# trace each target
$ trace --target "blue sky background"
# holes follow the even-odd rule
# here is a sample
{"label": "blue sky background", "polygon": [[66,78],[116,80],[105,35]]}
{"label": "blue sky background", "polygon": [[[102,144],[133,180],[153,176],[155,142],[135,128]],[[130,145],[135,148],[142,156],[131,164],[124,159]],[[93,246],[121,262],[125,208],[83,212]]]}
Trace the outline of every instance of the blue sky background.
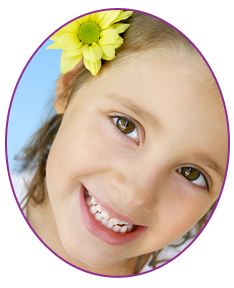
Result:
{"label": "blue sky background", "polygon": [[10,109],[8,125],[7,142],[8,158],[9,168],[11,172],[15,164],[13,161],[14,156],[25,144],[34,131],[40,126],[42,122],[47,116],[49,109],[45,109],[46,106],[49,100],[54,97],[56,81],[60,73],[60,58],[62,50],[46,50],[46,47],[54,42],[48,39],[36,52],[33,56],[29,55],[29,59],[32,58],[24,68],[22,66],[23,73],[19,77],[21,76],[15,89],[15,94],[13,95]]}

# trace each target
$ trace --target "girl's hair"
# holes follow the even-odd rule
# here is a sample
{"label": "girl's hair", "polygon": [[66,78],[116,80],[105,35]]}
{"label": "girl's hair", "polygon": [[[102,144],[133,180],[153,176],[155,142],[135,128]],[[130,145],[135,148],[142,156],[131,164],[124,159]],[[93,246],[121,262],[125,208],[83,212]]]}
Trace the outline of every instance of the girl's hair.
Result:
{"label": "girl's hair", "polygon": [[[164,22],[151,16],[142,13],[134,12],[129,19],[130,27],[123,33],[124,43],[116,52],[116,58],[111,61],[103,61],[101,70],[110,65],[119,65],[124,61],[129,59],[130,54],[135,53],[142,53],[150,49],[156,50],[155,55],[172,59],[178,57],[184,57],[187,55],[200,55],[192,44],[182,35],[176,30]],[[32,136],[30,141],[16,158],[21,162],[20,171],[23,172],[33,170],[33,179],[28,185],[27,190],[27,194],[21,203],[25,208],[30,200],[36,205],[41,203],[44,199],[45,190],[44,181],[46,173],[46,163],[50,148],[55,138],[63,117],[64,116],[56,114],[47,120],[41,128]],[[58,99],[65,98],[68,106],[71,98],[84,84],[93,77],[87,69],[83,66],[79,65],[69,72],[63,75],[63,82],[65,89],[58,95]],[[196,233],[189,231],[183,238],[183,242],[179,243],[178,246],[182,245],[190,238],[194,238],[202,228],[208,219],[215,204],[214,204],[208,212],[198,222],[195,227]],[[157,260],[162,249],[153,253],[150,264],[153,269],[160,263],[171,259],[165,259]],[[133,274],[139,273],[143,262],[143,257],[139,257]]]}

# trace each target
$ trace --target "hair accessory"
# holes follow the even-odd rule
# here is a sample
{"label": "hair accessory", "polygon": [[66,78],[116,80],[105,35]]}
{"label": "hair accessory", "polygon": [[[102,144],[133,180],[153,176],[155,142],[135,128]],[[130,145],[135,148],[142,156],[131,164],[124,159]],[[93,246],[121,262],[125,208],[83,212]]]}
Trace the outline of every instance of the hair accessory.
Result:
{"label": "hair accessory", "polygon": [[49,49],[64,49],[61,56],[60,67],[62,73],[66,73],[70,71],[80,62],[82,58],[85,66],[93,75],[97,75],[101,67],[101,59],[106,60],[112,60],[115,56],[115,49],[119,48],[123,44],[124,40],[119,34],[123,33],[130,25],[125,23],[116,23],[130,17],[133,11],[114,10],[104,11],[90,14],[75,20],[62,28],[49,39],[55,42],[46,48]]}

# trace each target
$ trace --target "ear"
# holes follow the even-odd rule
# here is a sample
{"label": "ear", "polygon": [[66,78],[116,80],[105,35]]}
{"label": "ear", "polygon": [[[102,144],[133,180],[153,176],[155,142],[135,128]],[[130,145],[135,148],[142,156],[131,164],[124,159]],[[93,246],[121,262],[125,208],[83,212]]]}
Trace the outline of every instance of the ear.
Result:
{"label": "ear", "polygon": [[67,103],[68,97],[69,96],[63,97],[62,96],[66,88],[66,86],[64,84],[64,74],[62,74],[58,77],[55,90],[55,99],[54,108],[57,114],[64,114]]}
{"label": "ear", "polygon": [[79,75],[81,68],[83,65],[83,61],[81,60],[73,69],[65,74],[62,74],[58,77],[56,85],[55,94],[55,99],[54,108],[57,114],[64,114],[67,105],[71,92],[73,85]]}

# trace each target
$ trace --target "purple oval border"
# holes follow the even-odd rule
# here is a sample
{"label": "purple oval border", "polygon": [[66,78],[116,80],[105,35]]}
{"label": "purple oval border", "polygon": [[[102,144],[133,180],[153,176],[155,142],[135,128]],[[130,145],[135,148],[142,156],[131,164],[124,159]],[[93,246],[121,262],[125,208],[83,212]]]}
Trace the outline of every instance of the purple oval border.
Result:
{"label": "purple oval border", "polygon": [[[157,16],[138,10],[126,8],[107,8],[105,9],[95,10],[91,12],[86,13],[71,20],[61,26],[47,37],[39,46],[32,55],[29,59],[21,73],[19,78],[14,89],[11,99],[7,115],[6,125],[5,132],[5,153],[7,169],[9,179],[10,183],[15,199],[20,211],[28,225],[37,238],[56,256],[63,261],[69,265],[77,269],[90,274],[110,278],[125,278],[138,276],[149,273],[158,269],[166,265],[174,260],[178,257],[191,246],[194,242],[200,235],[208,224],[214,213],[220,200],[226,180],[228,170],[230,154],[230,131],[227,111],[223,95],[220,87],[216,77],[209,64],[205,58],[200,51],[192,41],[178,29],[166,21]],[[35,55],[38,51],[51,36],[60,29],[69,23],[77,19],[92,13],[100,12],[108,10],[128,10],[148,15],[157,19],[167,24],[175,29],[189,41],[199,53],[205,62],[212,74],[215,80],[219,90],[222,100],[225,112],[226,118],[228,137],[228,149],[226,169],[223,184],[216,204],[211,214],[203,227],[196,237],[192,240],[190,244],[184,248],[181,252],[165,263],[153,269],[137,274],[130,275],[124,276],[111,276],[93,273],[86,270],[80,268],[68,262],[62,258],[43,242],[43,240],[39,237],[30,224],[24,214],[21,208],[15,193],[11,178],[8,161],[7,144],[7,137],[9,118],[10,113],[12,104],[16,90],[21,79],[27,67]]]}

